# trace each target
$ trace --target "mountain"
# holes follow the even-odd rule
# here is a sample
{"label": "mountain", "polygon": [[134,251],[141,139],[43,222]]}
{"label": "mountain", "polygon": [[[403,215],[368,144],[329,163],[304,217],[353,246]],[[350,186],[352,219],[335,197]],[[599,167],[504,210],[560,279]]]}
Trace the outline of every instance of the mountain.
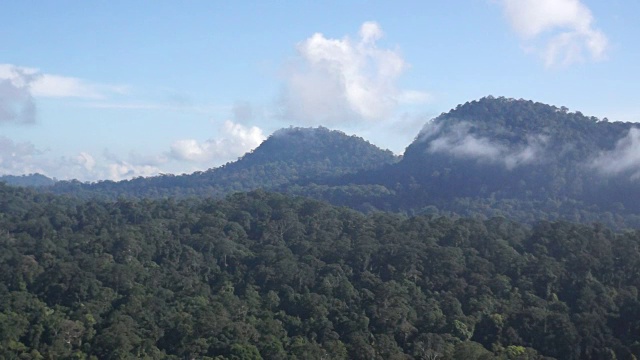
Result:
{"label": "mountain", "polygon": [[105,181],[89,184],[73,181],[60,182],[51,188],[52,192],[74,194],[88,197],[99,196],[111,198],[122,196],[145,197],[170,197],[207,196],[220,197],[233,192],[257,189],[276,189],[285,184],[300,181],[315,181],[375,168],[381,165],[397,162],[399,158],[390,151],[381,149],[357,136],[349,136],[341,132],[322,127],[314,128],[296,128],[292,127],[277,131],[252,152],[246,154],[241,158],[220,167],[187,175],[165,175],[147,178],[138,178],[119,182]]}
{"label": "mountain", "polygon": [[316,198],[366,212],[380,210],[413,214],[430,213],[488,217],[505,216],[530,224],[541,219],[562,219],[587,223],[598,221],[615,227],[640,226],[640,185],[640,129],[633,123],[611,122],[559,107],[526,100],[490,96],[462,104],[428,122],[400,158],[357,137],[324,128],[309,129],[291,128],[277,131],[255,150],[234,162],[203,172],[179,176],[170,175],[119,182],[106,181],[88,185],[77,182],[60,182],[51,188],[54,192],[113,198],[122,196],[149,197],[223,196],[230,193],[260,188]]}
{"label": "mountain", "polygon": [[607,187],[614,181],[632,180],[633,173],[640,170],[640,163],[628,163],[626,158],[638,144],[635,125],[630,123],[612,123],[585,116],[579,112],[569,112],[565,109],[530,101],[501,98],[484,98],[460,106],[454,110],[435,119],[426,125],[413,143],[407,148],[403,161],[399,166],[400,172],[413,177],[424,186],[431,189],[435,196],[480,197],[514,198],[540,200],[551,199],[573,199],[596,203],[605,192],[609,200],[626,201]]}
{"label": "mountain", "polygon": [[15,186],[32,187],[43,187],[50,186],[56,183],[56,180],[48,177],[44,175],[35,173],[37,174],[21,175],[17,176],[13,175],[4,175],[0,176],[0,182],[4,182],[9,185]]}
{"label": "mountain", "polygon": [[530,101],[488,96],[478,100],[465,103],[429,121],[406,150],[401,161],[375,169],[342,176],[311,184],[295,184],[287,188],[288,192],[317,198],[358,209],[403,212],[411,214],[430,213],[488,217],[503,216],[529,223],[544,219],[563,219],[580,222],[602,222],[615,227],[640,226],[640,206],[635,199],[640,196],[640,133],[637,124],[602,120],[560,107]]}
{"label": "mountain", "polygon": [[406,150],[401,161],[379,170],[344,178],[342,184],[375,184],[394,190],[394,197],[383,200],[389,204],[385,210],[417,212],[444,210],[469,215],[475,214],[515,216],[526,221],[544,218],[567,218],[577,221],[601,220],[603,215],[611,222],[616,222],[613,214],[636,216],[640,211],[640,206],[635,200],[640,194],[640,162],[637,154],[640,149],[640,131],[634,123],[611,122],[553,106],[531,101],[502,98],[487,97],[466,103],[428,122]]}

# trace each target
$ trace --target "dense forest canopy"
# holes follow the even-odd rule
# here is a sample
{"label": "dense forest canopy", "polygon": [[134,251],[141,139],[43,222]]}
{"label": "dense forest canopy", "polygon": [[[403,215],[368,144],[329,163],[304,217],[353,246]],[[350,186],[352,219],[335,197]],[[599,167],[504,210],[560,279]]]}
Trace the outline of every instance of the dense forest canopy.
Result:
{"label": "dense forest canopy", "polygon": [[135,359],[546,359],[634,359],[640,355],[640,300],[637,295],[640,284],[640,235],[639,231],[614,232],[600,225],[580,225],[563,222],[542,222],[531,228],[500,217],[483,220],[426,215],[411,217],[379,212],[367,215],[313,200],[263,192],[240,193],[224,199],[84,201],[0,185],[0,357],[7,359]]}

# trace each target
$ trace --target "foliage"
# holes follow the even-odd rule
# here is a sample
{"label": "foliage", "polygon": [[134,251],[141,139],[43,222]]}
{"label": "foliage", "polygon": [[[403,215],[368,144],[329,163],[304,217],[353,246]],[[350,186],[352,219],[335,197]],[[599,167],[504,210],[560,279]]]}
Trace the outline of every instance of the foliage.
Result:
{"label": "foliage", "polygon": [[160,358],[167,359],[540,359],[629,359],[639,356],[640,309],[638,268],[640,264],[640,231],[614,232],[600,225],[580,225],[564,222],[542,222],[530,228],[499,217],[484,220],[427,215],[411,217],[374,212],[369,215],[311,200],[261,192],[239,193],[225,199],[81,201],[0,185],[0,357],[8,359],[43,359],[63,358],[96,359]]}

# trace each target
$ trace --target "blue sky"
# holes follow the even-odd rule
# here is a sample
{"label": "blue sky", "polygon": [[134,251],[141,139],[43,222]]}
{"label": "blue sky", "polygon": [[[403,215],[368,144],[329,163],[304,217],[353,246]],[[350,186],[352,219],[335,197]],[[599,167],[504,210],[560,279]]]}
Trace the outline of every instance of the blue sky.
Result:
{"label": "blue sky", "polygon": [[614,121],[640,121],[640,51],[638,46],[640,1],[516,0],[463,0],[457,1],[274,1],[270,2],[228,1],[14,1],[3,4],[0,25],[0,174],[42,173],[60,179],[76,178],[81,180],[120,179],[164,173],[184,173],[211,168],[233,160],[252,149],[276,129],[291,126],[323,126],[359,135],[379,146],[401,153],[428,120],[462,103],[490,95],[536,100]]}

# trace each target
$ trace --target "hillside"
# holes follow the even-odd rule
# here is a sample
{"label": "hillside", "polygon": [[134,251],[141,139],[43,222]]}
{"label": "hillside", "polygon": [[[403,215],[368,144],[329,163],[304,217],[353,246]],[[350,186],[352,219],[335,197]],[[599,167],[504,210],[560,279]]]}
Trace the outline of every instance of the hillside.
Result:
{"label": "hillside", "polygon": [[413,176],[423,187],[433,189],[434,196],[518,198],[523,199],[563,199],[572,198],[589,201],[597,201],[595,194],[608,189],[601,187],[611,180],[629,180],[632,173],[640,169],[640,163],[616,166],[608,162],[625,161],[624,156],[636,144],[626,144],[635,133],[632,123],[612,123],[585,116],[578,112],[571,113],[565,109],[530,101],[496,98],[484,98],[460,106],[428,123],[405,152],[404,158],[398,169],[403,176]]}
{"label": "hillside", "polygon": [[381,165],[396,162],[400,159],[388,150],[383,150],[356,136],[349,136],[341,132],[320,128],[290,128],[277,131],[253,151],[234,162],[202,172],[181,176],[168,175],[146,178],[138,178],[119,182],[103,181],[92,184],[84,184],[77,181],[59,182],[50,189],[54,192],[92,197],[115,198],[121,196],[158,198],[163,197],[176,197],[205,196],[220,197],[233,192],[260,189],[275,189],[284,184],[307,180],[319,181],[323,179],[375,168]]}
{"label": "hillside", "polygon": [[602,221],[614,226],[639,226],[640,205],[635,200],[640,194],[640,163],[636,155],[640,147],[640,132],[634,123],[609,122],[553,106],[530,101],[488,97],[464,104],[428,122],[406,150],[401,161],[377,170],[350,175],[311,187],[293,187],[294,193],[332,200],[343,205],[358,205],[346,195],[336,201],[328,195],[340,187],[350,186],[357,193],[356,187],[377,186],[386,189],[389,195],[371,199],[372,208],[413,213],[434,212],[485,216],[502,215],[528,222],[544,219],[566,219],[582,222]]}
{"label": "hillside", "polygon": [[[432,201],[436,199],[449,202],[455,198],[474,198],[544,202],[551,201],[584,203],[584,207],[595,206],[603,210],[639,212],[640,208],[629,191],[637,193],[639,189],[635,174],[640,168],[640,162],[632,160],[637,146],[638,131],[632,123],[612,123],[585,116],[578,112],[569,112],[565,109],[530,101],[496,98],[484,98],[461,106],[429,122],[406,151],[403,159],[395,171],[398,176],[415,182],[409,198],[417,201],[416,192]],[[406,188],[412,185],[405,181]]]}

